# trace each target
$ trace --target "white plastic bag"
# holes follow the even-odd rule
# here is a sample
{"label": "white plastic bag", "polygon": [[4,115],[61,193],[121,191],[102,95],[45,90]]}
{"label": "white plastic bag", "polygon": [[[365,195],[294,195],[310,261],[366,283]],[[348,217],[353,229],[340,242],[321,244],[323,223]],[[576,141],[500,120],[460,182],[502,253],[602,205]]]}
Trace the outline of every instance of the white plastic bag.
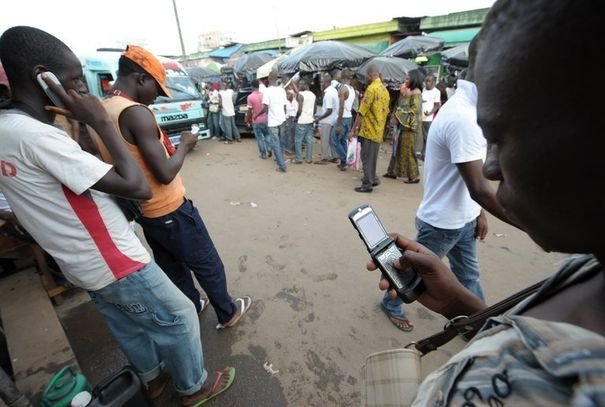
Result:
{"label": "white plastic bag", "polygon": [[358,144],[359,144],[357,139],[356,137],[349,140],[348,143],[347,153],[346,160],[347,165],[352,166],[358,161]]}

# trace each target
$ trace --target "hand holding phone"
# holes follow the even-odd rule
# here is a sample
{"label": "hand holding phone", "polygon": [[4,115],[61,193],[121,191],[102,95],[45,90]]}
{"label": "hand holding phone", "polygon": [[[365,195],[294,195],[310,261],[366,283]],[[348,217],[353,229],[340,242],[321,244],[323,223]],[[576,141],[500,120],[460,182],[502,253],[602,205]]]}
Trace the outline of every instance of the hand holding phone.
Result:
{"label": "hand holding phone", "polygon": [[53,91],[44,79],[43,76],[44,75],[59,87],[63,88],[60,82],[56,76],[51,72],[44,72],[46,73],[41,73],[37,75],[37,80],[39,84],[45,93],[54,105],[61,108],[65,108],[66,107],[64,103],[60,97]]}
{"label": "hand holding phone", "polygon": [[402,253],[396,245],[394,240],[389,236],[371,206],[367,205],[361,205],[350,212],[348,217],[364,243],[374,262],[380,270],[392,289],[396,291],[398,296],[406,303],[410,303],[416,300],[425,290],[425,286],[419,274],[412,268],[403,272],[400,271],[394,267],[394,262],[400,258]]}

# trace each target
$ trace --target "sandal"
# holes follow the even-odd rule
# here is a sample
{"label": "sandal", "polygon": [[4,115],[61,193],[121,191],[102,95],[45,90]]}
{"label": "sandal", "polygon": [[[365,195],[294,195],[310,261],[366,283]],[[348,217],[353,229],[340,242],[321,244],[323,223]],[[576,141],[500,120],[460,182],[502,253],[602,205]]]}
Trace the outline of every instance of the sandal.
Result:
{"label": "sandal", "polygon": [[420,182],[420,178],[417,178],[413,179],[409,179],[404,181],[404,183],[409,184],[416,184]]}
{"label": "sandal", "polygon": [[395,326],[399,329],[405,332],[411,332],[414,328],[413,324],[403,315],[400,316],[389,313],[381,302],[379,305],[382,311],[384,312],[394,326]]}
{"label": "sandal", "polygon": [[412,323],[407,318],[403,317],[398,317],[390,315],[388,317],[391,322],[392,323],[399,329],[405,332],[409,332],[413,331],[414,327]]}
{"label": "sandal", "polygon": [[[215,379],[210,388],[209,393],[207,388],[202,387],[199,391],[189,396],[184,396],[182,399],[182,405],[188,407],[197,407],[202,405],[227,390],[232,384],[235,378],[235,368],[231,367],[228,367],[223,370],[215,372]],[[226,377],[226,382],[224,381],[224,377]]]}
{"label": "sandal", "polygon": [[236,313],[227,323],[223,324],[219,323],[216,327],[217,330],[233,327],[250,308],[252,303],[252,298],[248,296],[244,296],[239,298],[236,298],[234,302],[236,305],[237,310]]}
{"label": "sandal", "polygon": [[397,176],[389,174],[390,173],[386,173],[381,176],[385,178],[396,179],[397,177]]}

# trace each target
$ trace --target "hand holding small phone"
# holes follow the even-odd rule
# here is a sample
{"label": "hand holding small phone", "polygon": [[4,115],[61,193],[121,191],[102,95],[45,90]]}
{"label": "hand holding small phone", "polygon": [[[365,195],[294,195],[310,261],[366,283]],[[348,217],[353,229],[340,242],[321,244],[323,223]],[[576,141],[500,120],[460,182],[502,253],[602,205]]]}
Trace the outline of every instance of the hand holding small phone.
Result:
{"label": "hand holding small phone", "polygon": [[355,229],[358,231],[360,237],[365,244],[367,249],[370,254],[374,264],[380,269],[384,278],[388,281],[389,285],[405,303],[410,303],[414,301],[424,292],[425,288],[423,281],[419,274],[411,267],[403,272],[395,267],[403,253],[392,238],[387,234],[383,226],[371,206],[367,205],[361,205],[350,212],[348,216]]}
{"label": "hand holding small phone", "polygon": [[180,144],[181,145],[182,143],[182,145],[190,150],[194,148],[197,144],[198,138],[197,134],[190,131],[185,131],[181,133]]}
{"label": "hand holding small phone", "polygon": [[51,72],[44,72],[37,75],[37,81],[53,104],[45,107],[46,110],[51,111],[90,125],[94,128],[103,121],[110,120],[106,112],[97,97],[88,93],[85,87],[83,90],[68,89],[64,89],[57,77]]}
{"label": "hand holding small phone", "polygon": [[[402,255],[392,265],[401,273],[406,273],[412,270],[421,276],[425,289],[418,298],[419,302],[426,307],[449,318],[461,315],[471,315],[485,308],[485,303],[465,288],[458,280],[451,270],[430,250],[418,242],[408,239],[398,234],[389,234],[397,246],[402,251]],[[382,279],[379,284],[380,290],[388,290],[391,298],[397,298],[397,292],[392,289],[388,280]],[[378,269],[378,265],[373,261],[366,266],[370,272]]]}

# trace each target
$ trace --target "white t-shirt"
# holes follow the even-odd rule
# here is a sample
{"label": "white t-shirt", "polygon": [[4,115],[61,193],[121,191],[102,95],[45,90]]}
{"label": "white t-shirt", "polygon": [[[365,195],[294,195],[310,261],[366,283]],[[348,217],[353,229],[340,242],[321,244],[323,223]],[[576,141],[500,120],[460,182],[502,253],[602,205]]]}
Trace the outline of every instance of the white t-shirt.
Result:
{"label": "white t-shirt", "polygon": [[230,117],[235,115],[233,100],[234,93],[233,89],[228,89],[219,91],[220,97],[221,95],[221,100],[222,104],[221,109],[223,116]]}
{"label": "white t-shirt", "polygon": [[89,189],[113,168],[85,151],[62,130],[34,119],[16,110],[0,111],[0,166],[0,187],[5,195],[11,208],[21,223],[43,249],[52,255],[69,281],[75,285],[88,290],[98,290],[140,269],[150,262],[150,256],[139,240],[118,206],[109,195]]}
{"label": "white t-shirt", "polygon": [[338,91],[332,86],[328,86],[324,91],[324,95],[322,105],[322,114],[326,112],[328,109],[332,109],[330,115],[321,120],[320,123],[325,124],[335,125],[338,117],[339,104],[339,100]]}
{"label": "white t-shirt", "polygon": [[268,127],[276,127],[282,124],[286,120],[285,107],[287,100],[286,90],[278,86],[269,86],[263,94],[263,104],[268,106]]}
{"label": "white t-shirt", "polygon": [[459,229],[479,215],[481,208],[476,202],[471,199],[468,189],[457,168],[456,164],[486,159],[487,143],[477,122],[476,104],[477,98],[476,86],[471,82],[459,80],[457,90],[453,97],[440,109],[439,113],[430,128],[427,140],[425,165],[424,170],[424,191],[423,198],[416,216],[423,221],[435,227],[443,229]]}
{"label": "white t-shirt", "polygon": [[286,103],[286,115],[288,118],[292,117],[296,117],[298,110],[298,103],[296,99],[295,98],[291,101],[287,100]]}
{"label": "white t-shirt", "polygon": [[439,90],[435,87],[430,90],[424,89],[422,92],[422,106],[423,114],[422,112],[423,121],[433,121],[433,114],[428,115],[428,116],[423,113],[429,111],[431,111],[434,107],[434,103],[441,103],[441,94]]}
{"label": "white t-shirt", "polygon": [[348,89],[349,93],[347,98],[344,102],[343,114],[343,118],[352,118],[352,112],[351,114],[352,109],[355,99],[355,91],[353,87],[352,86],[348,84],[344,84],[344,86]]}
{"label": "white t-shirt", "polygon": [[209,103],[216,104],[217,104],[220,102],[219,95],[219,91],[215,89],[213,89],[209,94]]}
{"label": "white t-shirt", "polygon": [[298,124],[308,124],[313,123],[314,119],[314,110],[316,99],[316,97],[314,93],[308,90],[300,92],[303,98],[303,104],[301,110],[301,114],[298,120]]}

